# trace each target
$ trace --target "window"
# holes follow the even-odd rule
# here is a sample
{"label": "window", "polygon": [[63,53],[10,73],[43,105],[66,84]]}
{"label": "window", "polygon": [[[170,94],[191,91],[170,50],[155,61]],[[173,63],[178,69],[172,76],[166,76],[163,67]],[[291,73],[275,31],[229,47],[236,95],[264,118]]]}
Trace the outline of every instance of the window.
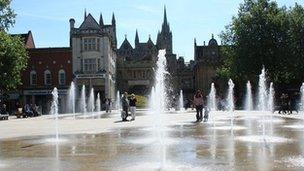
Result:
{"label": "window", "polygon": [[51,72],[49,70],[45,70],[47,71],[44,71],[44,81],[45,85],[51,85],[52,84],[51,79]]}
{"label": "window", "polygon": [[37,85],[37,75],[36,70],[35,72],[34,70],[30,72],[30,85]]}
{"label": "window", "polygon": [[96,38],[84,38],[83,41],[83,50],[86,51],[94,51],[99,50],[100,40]]}
{"label": "window", "polygon": [[84,59],[84,71],[87,72],[96,72],[96,59],[95,58],[91,58],[89,59]]}
{"label": "window", "polygon": [[65,85],[66,83],[66,75],[64,70],[62,68],[61,71],[60,69],[58,73],[59,85]]}

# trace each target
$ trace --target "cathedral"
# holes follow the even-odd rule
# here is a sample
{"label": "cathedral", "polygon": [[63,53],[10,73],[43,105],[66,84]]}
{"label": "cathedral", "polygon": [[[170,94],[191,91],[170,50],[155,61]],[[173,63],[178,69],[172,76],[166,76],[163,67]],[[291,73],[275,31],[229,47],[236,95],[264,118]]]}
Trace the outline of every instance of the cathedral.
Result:
{"label": "cathedral", "polygon": [[180,90],[183,90],[184,96],[187,99],[192,99],[195,90],[202,90],[206,96],[209,91],[211,82],[216,82],[216,70],[221,66],[221,62],[223,58],[219,51],[221,47],[214,38],[213,34],[207,46],[205,42],[202,46],[197,45],[196,40],[194,42],[194,60],[187,62],[185,62],[183,57],[177,58],[173,51],[173,41],[172,32],[167,17],[166,8],[164,8],[164,16],[161,29],[157,35],[156,43],[153,42],[150,36],[146,42],[140,42],[138,31],[136,30],[134,41],[135,46],[133,48],[126,35],[125,39],[121,45],[117,50],[117,89],[120,91],[127,91],[131,93],[146,95],[150,93],[154,80],[154,70],[157,59],[158,50],[162,49],[166,49],[167,68],[169,75],[168,81],[171,93],[170,96],[177,98]]}
{"label": "cathedral", "polygon": [[170,26],[167,19],[166,8],[164,10],[164,17],[162,26],[161,31],[159,31],[157,35],[157,40],[155,44],[150,37],[146,42],[140,42],[138,31],[136,29],[136,33],[134,41],[135,47],[132,46],[126,36],[125,39],[117,51],[117,86],[118,90],[123,91],[127,91],[133,93],[140,94],[144,95],[149,93],[153,84],[154,80],[154,71],[155,65],[157,60],[158,50],[162,49],[166,49],[167,67],[170,74],[170,80],[174,80],[176,76],[177,64],[176,56],[173,52],[172,37],[172,31],[170,30]]}

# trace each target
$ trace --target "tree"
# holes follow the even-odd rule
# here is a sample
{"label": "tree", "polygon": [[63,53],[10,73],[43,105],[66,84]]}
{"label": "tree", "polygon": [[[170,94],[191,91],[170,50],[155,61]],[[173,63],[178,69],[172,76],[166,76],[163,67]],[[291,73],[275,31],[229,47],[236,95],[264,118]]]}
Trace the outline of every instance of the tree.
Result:
{"label": "tree", "polygon": [[20,39],[19,37],[12,37],[4,32],[0,30],[0,81],[0,90],[5,91],[10,90],[16,88],[16,86],[20,84],[21,82],[20,72],[26,68],[27,64],[27,52],[24,46],[24,44]]}
{"label": "tree", "polygon": [[11,0],[0,0],[0,94],[3,94],[3,92],[16,88],[17,85],[21,84],[21,78],[20,73],[26,68],[27,64],[27,60],[28,58],[26,49],[24,44],[19,37],[13,37],[6,33],[10,26],[13,26],[14,22],[14,19],[16,15],[10,7]]}
{"label": "tree", "polygon": [[6,30],[6,32],[9,28],[9,27],[14,25],[15,21],[14,18],[15,20],[16,15],[12,9],[10,7],[11,0],[0,0],[0,30]]}
{"label": "tree", "polygon": [[268,0],[245,0],[243,4],[240,5],[238,15],[232,18],[232,21],[220,35],[224,45],[222,51],[226,58],[223,66],[218,72],[219,76],[232,78],[242,83],[248,80],[256,81],[259,74],[263,66],[266,68],[269,78],[276,83],[281,84],[288,84],[298,82],[303,78],[303,67],[304,21],[304,8],[297,4],[294,8],[278,7],[276,2]]}

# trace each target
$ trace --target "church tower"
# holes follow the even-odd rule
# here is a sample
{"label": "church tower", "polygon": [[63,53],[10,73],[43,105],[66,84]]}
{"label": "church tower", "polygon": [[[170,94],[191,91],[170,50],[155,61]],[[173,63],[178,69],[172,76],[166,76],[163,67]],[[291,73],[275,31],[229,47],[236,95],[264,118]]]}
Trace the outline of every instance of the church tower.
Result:
{"label": "church tower", "polygon": [[161,31],[158,33],[157,40],[157,45],[158,49],[166,49],[166,53],[168,54],[172,54],[173,53],[172,42],[172,32],[171,32],[169,24],[167,20],[166,7],[164,7],[164,18]]}

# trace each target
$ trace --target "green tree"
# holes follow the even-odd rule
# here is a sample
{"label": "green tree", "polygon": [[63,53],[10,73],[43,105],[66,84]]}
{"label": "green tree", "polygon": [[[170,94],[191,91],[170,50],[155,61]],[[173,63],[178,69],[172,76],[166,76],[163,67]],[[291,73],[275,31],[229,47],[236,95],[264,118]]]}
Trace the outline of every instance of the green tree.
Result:
{"label": "green tree", "polygon": [[9,35],[6,31],[13,25],[15,21],[14,19],[16,15],[10,7],[11,0],[0,0],[0,95],[7,91],[16,88],[17,85],[21,84],[21,72],[26,68],[27,64],[27,60],[28,58],[26,49],[24,44],[19,37],[13,37]]}
{"label": "green tree", "polygon": [[219,76],[228,78],[229,77],[243,84],[247,80],[251,80],[256,81],[259,74],[264,65],[270,78],[274,83],[284,84],[294,83],[296,81],[300,81],[303,76],[299,72],[303,70],[303,62],[300,64],[303,59],[303,36],[304,10],[298,3],[294,8],[278,7],[276,2],[268,0],[245,0],[243,4],[241,4],[237,16],[233,17],[232,21],[220,35],[223,41],[222,53],[226,56],[223,67],[218,72]]}
{"label": "green tree", "polygon": [[0,30],[0,81],[0,90],[5,91],[10,90],[16,88],[17,85],[21,84],[21,81],[20,72],[26,68],[27,61],[28,57],[27,56],[27,52],[24,46],[24,44],[20,39],[19,37],[12,37],[4,32]]}
{"label": "green tree", "polygon": [[8,30],[10,26],[13,26],[15,22],[15,20],[14,20],[16,16],[16,15],[12,9],[10,8],[11,0],[0,0],[0,30]]}

